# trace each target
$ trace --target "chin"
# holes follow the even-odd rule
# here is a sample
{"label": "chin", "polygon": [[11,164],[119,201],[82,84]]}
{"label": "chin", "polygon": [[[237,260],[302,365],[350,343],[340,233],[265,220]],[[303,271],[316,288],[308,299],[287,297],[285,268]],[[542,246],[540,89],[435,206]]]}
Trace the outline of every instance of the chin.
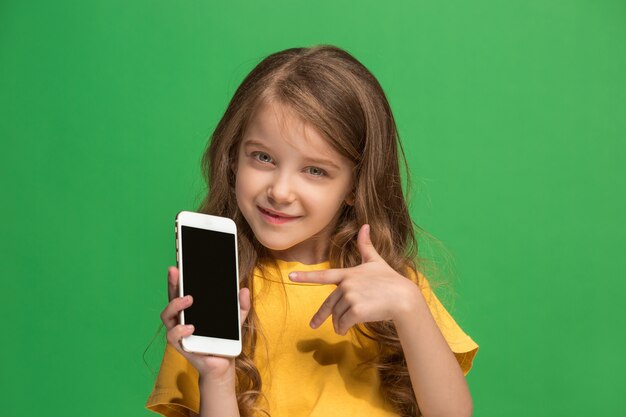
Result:
{"label": "chin", "polygon": [[283,251],[287,250],[291,248],[295,245],[293,242],[286,243],[282,242],[271,241],[261,240],[257,238],[257,239],[263,246],[269,250],[274,251]]}

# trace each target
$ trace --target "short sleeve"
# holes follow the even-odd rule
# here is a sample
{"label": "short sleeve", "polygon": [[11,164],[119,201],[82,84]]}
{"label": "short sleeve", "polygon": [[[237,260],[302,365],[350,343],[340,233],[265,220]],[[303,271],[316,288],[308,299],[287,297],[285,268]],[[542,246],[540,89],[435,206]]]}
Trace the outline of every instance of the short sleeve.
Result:
{"label": "short sleeve", "polygon": [[[424,275],[418,272],[417,274],[417,283],[426,301],[430,311],[441,332],[455,356],[462,370],[464,375],[468,374],[471,368],[479,347],[460,327],[442,304],[433,291]],[[409,275],[410,280],[416,281],[415,273]]]}
{"label": "short sleeve", "polygon": [[173,347],[168,342],[163,358],[159,372],[156,379],[154,387],[146,403],[146,408],[154,412],[167,417],[187,417],[189,409],[199,414],[199,399],[198,374],[195,368]]}

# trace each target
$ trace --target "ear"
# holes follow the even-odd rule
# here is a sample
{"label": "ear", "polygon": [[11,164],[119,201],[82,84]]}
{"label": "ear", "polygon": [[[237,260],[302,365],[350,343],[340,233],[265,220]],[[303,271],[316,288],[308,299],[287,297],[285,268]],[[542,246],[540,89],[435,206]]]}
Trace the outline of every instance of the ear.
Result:
{"label": "ear", "polygon": [[355,193],[352,191],[347,195],[345,199],[345,203],[350,206],[353,206],[355,201]]}

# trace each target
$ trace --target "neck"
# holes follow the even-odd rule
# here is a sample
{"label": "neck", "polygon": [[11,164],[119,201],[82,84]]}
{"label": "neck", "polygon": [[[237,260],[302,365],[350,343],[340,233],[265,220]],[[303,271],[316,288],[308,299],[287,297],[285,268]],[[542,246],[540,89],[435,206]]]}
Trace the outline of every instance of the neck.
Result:
{"label": "neck", "polygon": [[271,255],[276,259],[288,262],[298,262],[306,265],[310,265],[319,264],[328,261],[327,256],[314,256],[311,254],[303,254],[302,256],[298,256],[298,254],[295,254],[288,250],[286,251],[271,251]]}
{"label": "neck", "polygon": [[[328,260],[328,239],[309,239],[309,240],[290,248],[283,250],[271,250],[270,253],[274,258],[290,262],[299,262],[303,264],[318,264]],[[326,244],[321,244],[323,242]]]}

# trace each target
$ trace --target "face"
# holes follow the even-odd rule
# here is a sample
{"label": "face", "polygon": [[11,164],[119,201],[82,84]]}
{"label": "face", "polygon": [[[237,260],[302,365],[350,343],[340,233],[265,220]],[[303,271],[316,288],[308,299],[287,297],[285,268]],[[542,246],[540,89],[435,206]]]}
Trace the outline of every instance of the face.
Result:
{"label": "face", "polygon": [[262,106],[251,121],[240,145],[236,171],[236,198],[240,209],[259,242],[280,259],[311,264],[326,260],[329,239],[343,205],[351,203],[352,177],[353,164],[331,147],[323,137],[312,127],[304,122],[288,109],[280,105],[268,103]]}

